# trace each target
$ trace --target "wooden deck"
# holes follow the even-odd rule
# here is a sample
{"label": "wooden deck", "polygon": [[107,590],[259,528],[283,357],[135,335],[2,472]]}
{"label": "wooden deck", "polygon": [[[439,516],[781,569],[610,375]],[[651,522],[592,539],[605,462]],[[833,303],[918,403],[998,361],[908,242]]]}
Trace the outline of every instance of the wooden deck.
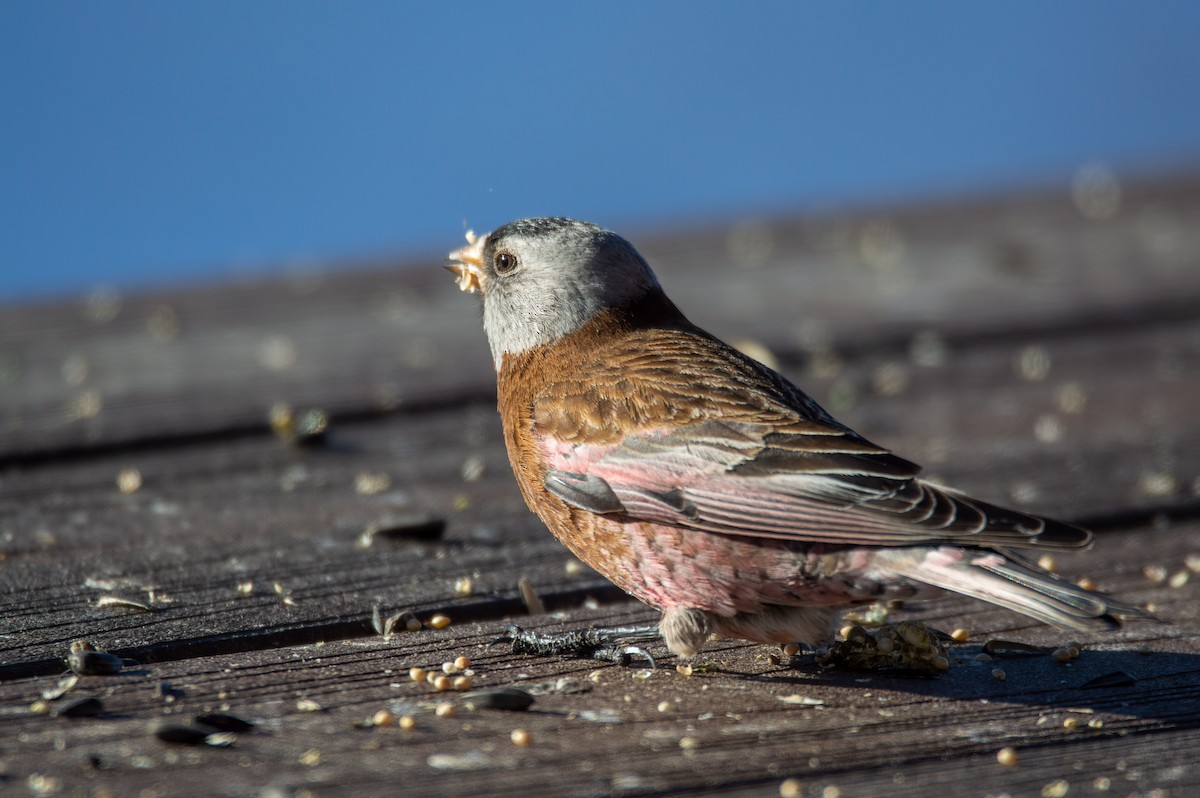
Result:
{"label": "wooden deck", "polygon": [[[1058,558],[1061,571],[1139,604],[1152,604],[1166,624],[1134,623],[1117,633],[1084,639],[1082,656],[1066,665],[1044,655],[977,661],[990,638],[1058,646],[1065,634],[964,599],[908,609],[901,616],[972,632],[940,679],[825,671],[806,658],[775,663],[772,648],[723,640],[701,655],[689,677],[661,650],[658,671],[514,654],[492,642],[510,618],[532,627],[569,628],[652,619],[567,555],[522,504],[506,464],[493,404],[494,386],[474,298],[461,295],[436,260],[193,290],[0,308],[0,792],[18,795],[656,795],[689,793],[822,796],[1035,795],[1193,796],[1200,786],[1200,175],[1122,186],[1120,199],[1043,194],[828,217],[754,219],[654,236],[627,230],[690,317],[726,339],[762,349],[843,420],[955,485],[989,498],[1089,523],[1101,533],[1092,553]],[[468,709],[462,695],[409,681],[411,666],[434,667],[469,656],[475,687],[522,686],[537,699],[524,713]],[[228,747],[163,743],[154,730],[224,711],[257,724]],[[139,662],[115,676],[84,675],[64,697],[44,702],[77,639]],[[276,402],[329,413],[330,431],[319,446],[287,446],[268,429],[268,411]],[[449,615],[452,626],[383,636],[371,627],[373,614]],[[408,519],[444,520],[442,537],[362,536],[369,525]],[[87,696],[103,702],[99,717],[61,717],[61,708]],[[529,616],[517,585],[524,576],[552,614]],[[382,710],[415,720],[413,729],[363,724]],[[1016,766],[996,761],[1003,747],[1017,749]],[[529,732],[531,745],[514,745],[513,730]]]}

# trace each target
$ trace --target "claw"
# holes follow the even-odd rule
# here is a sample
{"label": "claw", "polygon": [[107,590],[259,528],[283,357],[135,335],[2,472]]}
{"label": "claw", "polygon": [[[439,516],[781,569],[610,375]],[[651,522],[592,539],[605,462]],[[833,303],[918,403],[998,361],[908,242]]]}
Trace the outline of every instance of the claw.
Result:
{"label": "claw", "polygon": [[630,644],[632,640],[656,640],[659,635],[656,626],[642,627],[595,628],[561,633],[538,633],[510,623],[503,635],[492,643],[510,642],[513,652],[540,655],[569,655],[614,663],[626,666],[638,658],[644,659],[652,670],[657,665],[652,655],[643,647]]}

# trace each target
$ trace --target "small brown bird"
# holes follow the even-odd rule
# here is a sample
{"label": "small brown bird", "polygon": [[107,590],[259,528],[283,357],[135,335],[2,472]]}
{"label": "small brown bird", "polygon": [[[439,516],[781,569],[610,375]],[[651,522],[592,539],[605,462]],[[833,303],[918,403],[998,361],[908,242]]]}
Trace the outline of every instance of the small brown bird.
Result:
{"label": "small brown bird", "polygon": [[1080,527],[1002,508],[919,479],[919,467],[872,443],[837,421],[790,381],[690,323],[666,296],[648,264],[626,240],[595,225],[560,217],[515,220],[451,253],[448,263],[463,290],[482,292],[484,325],[498,375],[499,408],[511,464],[527,504],[574,554],[631,595],[663,613],[658,629],[673,654],[694,657],[711,633],[761,642],[819,643],[828,639],[840,609],[882,600],[932,598],[948,590],[988,601],[1058,626],[1083,631],[1117,627],[1116,615],[1145,616],[1140,609],[1067,583],[1027,562],[1012,550],[1085,549],[1092,535]]}

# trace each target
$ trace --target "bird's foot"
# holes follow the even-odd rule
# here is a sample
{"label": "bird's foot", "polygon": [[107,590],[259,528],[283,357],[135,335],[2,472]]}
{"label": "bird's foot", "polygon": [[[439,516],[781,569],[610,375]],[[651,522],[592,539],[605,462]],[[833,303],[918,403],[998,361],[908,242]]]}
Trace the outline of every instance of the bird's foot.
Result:
{"label": "bird's foot", "polygon": [[537,632],[510,624],[502,637],[493,642],[511,642],[513,652],[540,655],[568,655],[625,665],[629,665],[638,658],[645,660],[651,669],[657,667],[654,658],[644,647],[635,644],[642,642],[646,643],[660,639],[658,627],[653,625],[614,627],[597,627],[568,632],[553,633]]}

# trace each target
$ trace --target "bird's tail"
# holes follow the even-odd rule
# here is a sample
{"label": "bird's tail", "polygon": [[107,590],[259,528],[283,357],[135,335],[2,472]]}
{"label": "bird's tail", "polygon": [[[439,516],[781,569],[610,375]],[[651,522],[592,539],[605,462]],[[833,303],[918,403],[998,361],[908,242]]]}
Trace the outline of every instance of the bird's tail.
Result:
{"label": "bird's tail", "polygon": [[1105,595],[1081,588],[1031,564],[1007,550],[969,550],[947,547],[882,551],[875,564],[896,574],[1001,606],[1052,625],[1078,631],[1094,631],[1118,628],[1121,624],[1119,616],[1154,618],[1149,612]]}

